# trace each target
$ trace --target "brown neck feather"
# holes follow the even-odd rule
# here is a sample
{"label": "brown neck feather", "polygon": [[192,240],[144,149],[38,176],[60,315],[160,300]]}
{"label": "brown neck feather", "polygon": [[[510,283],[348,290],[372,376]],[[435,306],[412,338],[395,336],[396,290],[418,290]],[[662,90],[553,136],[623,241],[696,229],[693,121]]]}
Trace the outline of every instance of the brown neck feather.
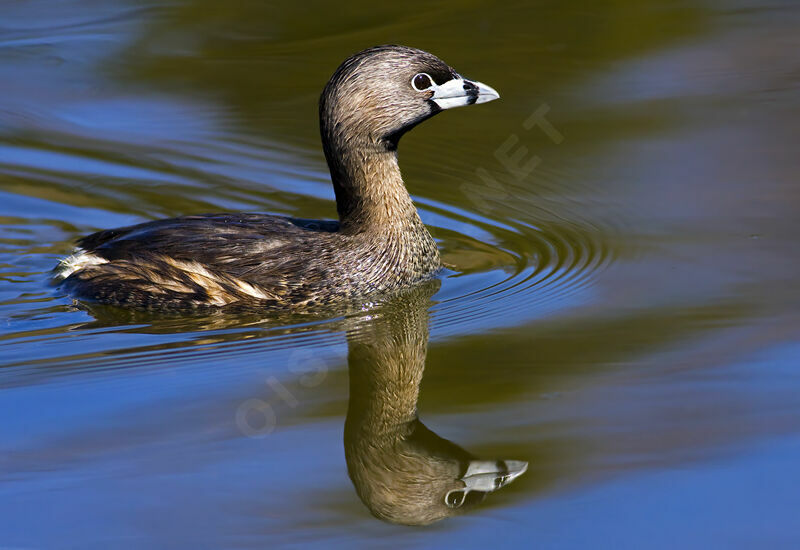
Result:
{"label": "brown neck feather", "polygon": [[373,230],[402,229],[418,229],[422,224],[412,200],[404,184],[398,164],[396,152],[381,143],[367,144],[357,144],[344,139],[340,136],[330,136],[331,140],[325,144],[325,151],[336,195],[337,207],[342,231],[355,233]]}

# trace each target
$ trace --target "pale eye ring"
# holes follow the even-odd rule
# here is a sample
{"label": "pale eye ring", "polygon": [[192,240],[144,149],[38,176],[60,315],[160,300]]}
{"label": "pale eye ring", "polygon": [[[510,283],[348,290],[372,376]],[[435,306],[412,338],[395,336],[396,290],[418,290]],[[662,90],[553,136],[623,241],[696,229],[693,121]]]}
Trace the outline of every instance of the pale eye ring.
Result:
{"label": "pale eye ring", "polygon": [[427,90],[433,86],[433,82],[430,76],[426,73],[417,73],[412,79],[412,87],[416,90],[421,92]]}

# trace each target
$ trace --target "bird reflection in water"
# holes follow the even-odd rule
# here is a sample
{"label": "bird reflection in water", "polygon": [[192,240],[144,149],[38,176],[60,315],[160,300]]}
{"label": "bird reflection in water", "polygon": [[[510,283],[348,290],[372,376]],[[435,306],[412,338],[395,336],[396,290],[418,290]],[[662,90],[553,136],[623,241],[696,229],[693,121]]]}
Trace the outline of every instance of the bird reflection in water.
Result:
{"label": "bird reflection in water", "polygon": [[516,460],[479,460],[461,447],[439,436],[426,427],[417,417],[417,404],[428,344],[428,310],[430,298],[438,286],[438,281],[432,281],[398,297],[368,318],[364,318],[348,331],[348,355],[350,382],[350,397],[344,432],[345,454],[349,475],[361,500],[377,518],[394,523],[410,525],[426,525],[463,512],[483,501],[487,494],[508,484],[526,471],[528,463]]}
{"label": "bird reflection in water", "polygon": [[[328,325],[330,330],[347,332],[350,394],[344,433],[345,456],[349,475],[361,500],[376,517],[389,522],[410,525],[426,525],[466,511],[483,501],[487,494],[508,484],[526,471],[528,463],[516,460],[479,460],[461,447],[433,433],[417,418],[417,404],[425,363],[428,341],[428,307],[441,282],[435,279],[405,291],[385,302],[364,307],[353,305],[347,315]],[[107,306],[82,304],[96,319],[90,326],[118,325],[122,323],[146,323],[146,330],[154,333],[193,330],[203,331],[248,326],[254,327],[254,337],[271,326],[284,327],[309,318],[271,315],[267,321],[260,315],[219,315],[157,318],[149,314]],[[238,331],[216,335],[220,341],[243,336]],[[204,336],[204,343],[212,342],[213,336]],[[300,329],[295,326],[286,332]]]}

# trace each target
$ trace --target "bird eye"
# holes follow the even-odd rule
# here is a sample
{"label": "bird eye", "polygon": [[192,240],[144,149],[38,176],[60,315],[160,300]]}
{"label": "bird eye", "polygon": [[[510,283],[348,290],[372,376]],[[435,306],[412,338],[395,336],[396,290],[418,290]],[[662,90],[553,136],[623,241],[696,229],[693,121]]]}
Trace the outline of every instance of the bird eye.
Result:
{"label": "bird eye", "polygon": [[446,505],[450,508],[458,508],[463,505],[466,497],[466,492],[462,490],[450,490],[445,496],[445,501]]}
{"label": "bird eye", "polygon": [[428,74],[424,73],[419,73],[413,77],[412,81],[412,85],[415,90],[420,91],[424,91],[428,89],[432,86],[432,79]]}

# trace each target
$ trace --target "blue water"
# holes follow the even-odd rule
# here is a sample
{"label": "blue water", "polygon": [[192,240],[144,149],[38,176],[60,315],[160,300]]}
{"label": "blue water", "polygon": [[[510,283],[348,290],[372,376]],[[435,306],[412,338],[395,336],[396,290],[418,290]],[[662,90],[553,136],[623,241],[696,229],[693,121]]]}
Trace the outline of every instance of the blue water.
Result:
{"label": "blue water", "polygon": [[[581,548],[800,548],[797,520],[800,449],[800,298],[799,211],[800,7],[793,2],[666,2],[465,4],[461,2],[339,5],[181,0],[172,4],[36,0],[3,6],[0,30],[0,548],[486,547]],[[433,296],[362,312],[291,320],[265,315],[156,318],[88,308],[49,283],[49,270],[88,232],[165,217],[216,211],[266,211],[311,218],[335,217],[333,197],[318,140],[316,102],[320,89],[340,60],[356,50],[387,41],[423,47],[501,92],[501,101],[441,115],[404,136],[399,158],[406,182],[448,265]],[[428,429],[482,458],[527,460],[529,471],[472,510],[423,528],[393,525],[374,518],[349,480],[343,441],[354,345],[383,332],[428,343],[417,411]],[[534,171],[521,175],[508,168],[508,143],[526,159],[540,158]],[[525,122],[544,105],[560,140]],[[253,402],[269,414],[241,417]]]}

